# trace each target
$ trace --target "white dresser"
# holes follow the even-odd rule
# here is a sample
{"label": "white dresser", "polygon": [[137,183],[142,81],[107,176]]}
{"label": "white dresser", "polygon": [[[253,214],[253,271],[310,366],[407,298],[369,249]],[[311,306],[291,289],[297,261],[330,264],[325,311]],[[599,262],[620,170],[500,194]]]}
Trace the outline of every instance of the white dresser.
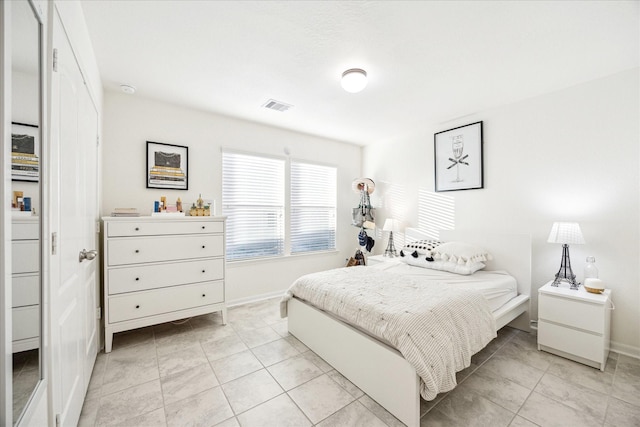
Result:
{"label": "white dresser", "polygon": [[225,287],[225,217],[182,217],[178,218],[144,217],[125,218],[103,217],[103,270],[105,321],[105,352],[111,352],[114,333],[213,312],[221,311],[223,324],[226,324]]}
{"label": "white dresser", "polygon": [[610,321],[612,306],[610,289],[605,290],[602,294],[595,294],[587,292],[582,285],[578,290],[571,290],[567,284],[562,283],[557,287],[552,286],[550,282],[539,289],[538,312],[538,349],[553,353],[569,359],[577,361],[604,371],[609,351],[610,341]]}
{"label": "white dresser", "polygon": [[39,348],[40,312],[40,287],[39,272],[40,268],[39,245],[39,217],[13,217],[12,222],[12,335],[13,353]]}

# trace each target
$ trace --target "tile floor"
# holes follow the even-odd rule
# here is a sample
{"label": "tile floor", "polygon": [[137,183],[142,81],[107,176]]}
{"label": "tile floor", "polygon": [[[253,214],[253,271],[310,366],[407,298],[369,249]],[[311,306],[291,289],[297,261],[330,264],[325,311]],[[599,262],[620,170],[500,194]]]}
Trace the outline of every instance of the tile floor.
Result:
{"label": "tile floor", "polygon": [[[400,422],[287,332],[287,322],[279,317],[278,299],[229,308],[229,325],[221,326],[219,314],[196,317],[179,324],[168,323],[115,335],[113,352],[98,356],[80,420],[80,426],[260,426],[402,426]],[[458,374],[458,388],[429,402],[422,401],[421,426],[640,426],[640,360],[612,354],[604,372],[536,350],[536,336],[504,327],[495,340],[473,357],[471,366]]]}
{"label": "tile floor", "polygon": [[13,354],[13,420],[17,420],[29,399],[39,380],[39,350],[35,349]]}

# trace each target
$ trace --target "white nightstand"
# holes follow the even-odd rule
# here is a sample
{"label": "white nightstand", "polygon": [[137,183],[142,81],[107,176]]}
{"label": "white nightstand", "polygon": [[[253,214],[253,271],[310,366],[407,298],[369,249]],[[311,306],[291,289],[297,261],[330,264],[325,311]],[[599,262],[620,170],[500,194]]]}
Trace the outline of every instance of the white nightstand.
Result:
{"label": "white nightstand", "polygon": [[557,287],[551,286],[552,281],[548,283],[539,289],[538,312],[538,349],[542,350],[597,368],[604,371],[609,351],[610,335],[610,319],[612,307],[610,288],[606,290],[601,294],[595,294],[587,292],[582,285],[578,290],[570,290],[568,284],[562,283]]}

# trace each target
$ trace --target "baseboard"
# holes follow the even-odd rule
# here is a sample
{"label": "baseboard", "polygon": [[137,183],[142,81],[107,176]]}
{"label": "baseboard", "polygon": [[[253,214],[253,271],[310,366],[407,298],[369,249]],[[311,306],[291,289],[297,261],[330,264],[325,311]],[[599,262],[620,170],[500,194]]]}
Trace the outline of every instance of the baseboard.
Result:
{"label": "baseboard", "polygon": [[610,350],[619,354],[623,354],[624,355],[635,358],[640,359],[640,348],[612,341],[611,340],[610,345]]}
{"label": "baseboard", "polygon": [[226,307],[230,307],[252,303],[283,296],[285,292],[285,290],[276,291],[267,293],[238,299],[227,301]]}

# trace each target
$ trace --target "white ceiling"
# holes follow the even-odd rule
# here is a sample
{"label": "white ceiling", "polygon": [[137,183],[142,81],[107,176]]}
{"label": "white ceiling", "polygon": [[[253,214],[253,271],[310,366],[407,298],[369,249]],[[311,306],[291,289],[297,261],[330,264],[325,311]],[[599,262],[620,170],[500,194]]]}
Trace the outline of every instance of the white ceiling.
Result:
{"label": "white ceiling", "polygon": [[[616,73],[639,65],[639,1],[591,1],[408,1],[106,1],[84,0],[82,4],[105,89],[116,90],[122,82],[137,87],[137,95],[362,145],[382,141],[391,141],[420,128]],[[352,94],[343,91],[338,80],[344,70],[355,67],[367,69],[370,83],[362,93]],[[260,107],[271,98],[295,106],[284,114]]]}

